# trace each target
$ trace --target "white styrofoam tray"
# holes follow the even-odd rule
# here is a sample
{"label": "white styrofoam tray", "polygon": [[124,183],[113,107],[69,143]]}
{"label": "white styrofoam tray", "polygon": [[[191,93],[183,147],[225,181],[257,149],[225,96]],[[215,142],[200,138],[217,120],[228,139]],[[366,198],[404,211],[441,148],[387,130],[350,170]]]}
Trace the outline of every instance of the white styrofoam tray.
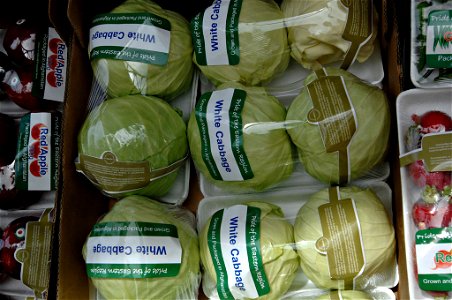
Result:
{"label": "white styrofoam tray", "polygon": [[[421,115],[426,112],[433,110],[440,110],[452,116],[452,89],[413,89],[401,93],[397,98],[396,103],[397,124],[398,132],[398,142],[400,154],[408,153],[405,144],[405,137],[409,126],[414,124],[410,117],[414,114]],[[403,211],[405,246],[406,252],[408,283],[408,288],[411,299],[433,299],[433,297],[423,292],[418,286],[414,271],[414,267],[415,259],[413,249],[415,234],[417,230],[412,220],[412,214],[411,212],[413,204],[419,199],[421,192],[421,188],[417,187],[409,177],[407,168],[402,167],[400,171],[401,173],[401,180]]]}
{"label": "white styrofoam tray", "polygon": [[[311,195],[325,188],[325,187],[307,187],[305,188],[289,188],[284,190],[272,191],[261,194],[253,194],[206,197],[199,204],[197,212],[197,224],[198,232],[202,232],[202,229],[206,224],[211,216],[217,211],[233,205],[245,203],[251,201],[260,201],[272,203],[279,206],[283,211],[285,217],[290,223],[294,224],[298,211],[307,201]],[[285,297],[296,299],[303,293],[309,294],[314,292],[318,293],[323,291],[319,289],[299,270],[293,284]],[[356,184],[363,188],[368,187],[372,189],[380,199],[388,212],[389,219],[392,221],[393,216],[392,211],[392,193],[390,188],[385,182],[374,182],[368,183]],[[376,279],[372,286],[389,289],[395,287],[398,282],[398,270],[396,260],[391,271],[380,278]]]}

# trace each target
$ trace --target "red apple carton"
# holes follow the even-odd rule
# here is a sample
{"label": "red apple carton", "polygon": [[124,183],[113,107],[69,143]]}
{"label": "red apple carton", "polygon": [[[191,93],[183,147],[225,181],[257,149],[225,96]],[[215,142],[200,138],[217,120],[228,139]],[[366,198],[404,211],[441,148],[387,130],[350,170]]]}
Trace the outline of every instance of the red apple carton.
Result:
{"label": "red apple carton", "polygon": [[15,162],[16,183],[16,188],[20,190],[39,191],[51,191],[56,190],[58,186],[59,170],[61,151],[61,113],[57,112],[41,112],[37,113],[30,113],[21,118],[19,129],[19,134],[17,152]]}
{"label": "red apple carton", "polygon": [[0,211],[0,225],[3,229],[3,233],[0,237],[0,269],[4,274],[3,279],[0,285],[0,294],[12,297],[32,297],[35,299],[46,299],[49,283],[50,261],[53,231],[53,209],[46,209],[44,210],[32,210],[9,212],[6,215]]}

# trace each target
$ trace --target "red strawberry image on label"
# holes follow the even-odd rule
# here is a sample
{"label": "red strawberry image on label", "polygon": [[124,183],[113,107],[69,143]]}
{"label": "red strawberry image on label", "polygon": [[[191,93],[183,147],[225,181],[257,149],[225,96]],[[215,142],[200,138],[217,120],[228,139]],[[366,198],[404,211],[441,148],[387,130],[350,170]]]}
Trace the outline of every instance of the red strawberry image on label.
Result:
{"label": "red strawberry image on label", "polygon": [[58,45],[64,43],[61,39],[57,38],[52,38],[49,42],[49,48],[53,53],[57,53],[58,49]]}
{"label": "red strawberry image on label", "polygon": [[434,259],[435,267],[433,270],[440,269],[446,269],[452,267],[452,255],[450,251],[444,250],[439,250],[435,255]]}
{"label": "red strawberry image on label", "polygon": [[40,142],[38,141],[35,142],[29,146],[29,155],[34,158],[38,158],[38,157],[41,153]]}
{"label": "red strawberry image on label", "polygon": [[51,70],[55,70],[56,66],[58,65],[58,61],[57,56],[58,55],[54,54],[50,56],[49,55],[47,62],[48,68],[53,69]]}
{"label": "red strawberry image on label", "polygon": [[41,128],[45,126],[46,125],[42,123],[38,123],[34,125],[31,130],[31,135],[33,139],[38,140],[40,138],[41,132]]}
{"label": "red strawberry image on label", "polygon": [[57,79],[55,75],[55,73],[56,72],[52,71],[47,74],[47,81],[49,84],[50,85],[54,87],[57,87]]}
{"label": "red strawberry image on label", "polygon": [[29,168],[32,175],[36,177],[41,177],[41,173],[40,175],[41,168],[40,165],[39,165],[37,160],[33,160],[35,161],[32,161]]}

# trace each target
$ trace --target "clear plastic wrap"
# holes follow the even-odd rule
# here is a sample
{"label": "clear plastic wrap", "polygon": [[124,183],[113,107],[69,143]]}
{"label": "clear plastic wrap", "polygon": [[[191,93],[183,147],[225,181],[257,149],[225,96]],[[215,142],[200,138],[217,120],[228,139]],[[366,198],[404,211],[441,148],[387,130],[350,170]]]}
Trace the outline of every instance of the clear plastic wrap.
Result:
{"label": "clear plastic wrap", "polygon": [[106,93],[108,99],[137,94],[156,96],[169,101],[187,91],[192,83],[193,71],[192,55],[193,51],[188,21],[178,13],[163,9],[152,1],[138,0],[127,0],[110,12],[96,16],[92,21],[90,32],[89,54],[94,75],[100,87],[99,93]]}
{"label": "clear plastic wrap", "polygon": [[78,170],[87,176],[90,181],[106,194],[113,197],[123,197],[127,195],[136,194],[161,198],[169,192],[177,179],[178,171],[186,162],[188,154],[188,144],[186,134],[186,126],[183,118],[175,109],[166,102],[156,97],[137,95],[131,95],[107,100],[90,112],[81,129],[78,136],[79,160],[76,164]]}
{"label": "clear plastic wrap", "polygon": [[[198,206],[198,232],[200,232],[200,250],[203,269],[203,291],[211,299],[224,299],[221,295],[224,291],[231,290],[234,299],[247,299],[254,298],[239,288],[250,290],[250,280],[261,287],[270,287],[270,292],[264,292],[256,299],[314,299],[329,292],[334,292],[334,286],[330,286],[331,290],[310,279],[330,276],[328,268],[319,267],[310,272],[299,267],[300,255],[305,251],[309,257],[310,249],[315,249],[316,240],[327,241],[326,233],[322,234],[317,199],[322,198],[321,204],[328,204],[329,188],[305,188],[279,190],[260,194],[207,197]],[[386,183],[376,182],[366,186],[341,189],[341,196],[351,197],[356,205],[355,210],[359,220],[359,228],[365,261],[362,271],[356,278],[356,284],[352,288],[368,293],[372,299],[395,299],[394,294],[389,290],[397,285],[398,281],[397,265],[395,255],[395,238],[391,220],[392,216],[391,191]],[[321,253],[314,250],[314,254],[303,265],[321,263],[334,256],[332,252]],[[312,220],[309,225],[299,226],[298,219],[304,207],[312,209],[312,205],[316,206],[308,215]],[[312,241],[302,241],[296,233],[301,230],[321,233]],[[252,280],[252,269],[260,260],[263,266],[257,268],[261,273],[257,280]],[[234,263],[239,263],[240,277],[236,273]],[[375,205],[372,209],[366,208],[368,200]],[[334,252],[340,252],[347,248],[336,247]],[[385,232],[373,228],[378,223]],[[342,198],[339,203],[351,201]],[[286,236],[294,231],[294,237]],[[339,235],[333,235],[331,239],[337,239]],[[298,251],[298,255],[293,258],[294,251]],[[239,252],[242,257],[234,256]],[[298,264],[294,271],[294,263]],[[244,288],[239,282],[246,284]],[[370,218],[374,224],[369,223]],[[247,253],[246,248],[251,248]]]}
{"label": "clear plastic wrap", "polygon": [[268,82],[281,73],[287,68],[290,57],[290,52],[287,40],[287,34],[283,20],[283,15],[278,5],[272,0],[215,0],[213,4],[194,18],[191,23],[194,47],[193,60],[203,74],[216,85],[227,82],[236,82],[249,86],[259,85]]}
{"label": "clear plastic wrap", "polygon": [[396,105],[397,113],[398,139],[400,155],[402,199],[403,206],[405,246],[407,260],[408,288],[411,299],[452,299],[452,266],[450,262],[450,250],[452,246],[452,194],[451,190],[452,160],[452,91],[448,89],[437,89],[433,90],[419,89],[413,89],[402,93],[398,96]]}
{"label": "clear plastic wrap", "polygon": [[366,61],[374,51],[375,41],[377,36],[378,22],[377,14],[371,1],[319,0],[283,0],[281,6],[288,32],[288,38],[292,57],[307,69],[318,69],[328,64],[341,61],[346,70],[356,58],[360,63]]}
{"label": "clear plastic wrap", "polygon": [[410,75],[412,83],[419,88],[441,88],[452,87],[452,5],[452,1],[444,0],[411,0],[411,33],[410,68]]}
{"label": "clear plastic wrap", "polygon": [[87,239],[82,251],[86,264],[86,270],[90,280],[100,294],[99,299],[197,299],[199,286],[201,277],[200,272],[198,239],[195,228],[195,219],[193,215],[183,208],[166,205],[142,196],[135,195],[124,198],[115,204],[112,209],[97,222]]}
{"label": "clear plastic wrap", "polygon": [[[389,165],[384,162],[388,145],[390,120],[389,106],[383,91],[362,81],[347,71],[334,68],[325,68],[321,74],[319,70],[307,78],[305,86],[295,100],[284,98],[284,104],[289,107],[287,113],[282,101],[270,94],[268,89],[261,87],[245,87],[237,83],[227,83],[219,86],[217,90],[203,93],[200,98],[188,126],[188,133],[191,155],[201,178],[201,188],[205,195],[219,195],[229,193],[261,192],[265,190],[307,185],[351,184],[357,181],[384,180],[389,174]],[[313,120],[314,112],[324,115],[324,119]],[[341,93],[329,92],[332,84]],[[314,99],[311,89],[318,89],[318,94]]]}

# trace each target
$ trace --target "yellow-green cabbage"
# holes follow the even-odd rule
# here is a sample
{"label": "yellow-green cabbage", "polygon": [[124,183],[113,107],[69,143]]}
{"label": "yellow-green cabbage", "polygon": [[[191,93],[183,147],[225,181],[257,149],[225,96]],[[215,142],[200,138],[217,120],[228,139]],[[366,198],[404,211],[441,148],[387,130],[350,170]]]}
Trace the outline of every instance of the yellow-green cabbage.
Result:
{"label": "yellow-green cabbage", "polygon": [[[384,160],[387,150],[390,131],[390,113],[387,99],[384,92],[377,87],[369,85],[350,73],[341,69],[326,68],[327,74],[333,76],[342,76],[357,120],[356,125],[357,129],[352,138],[348,148],[350,180],[358,178]],[[308,173],[315,178],[326,183],[339,183],[339,156],[338,152],[327,153],[322,138],[318,125],[307,122],[309,111],[314,107],[308,90],[304,88],[291,104],[287,113],[288,132],[293,142],[297,147],[300,160]],[[305,81],[305,87],[317,78],[313,72]]]}
{"label": "yellow-green cabbage", "polygon": [[[287,20],[288,36],[291,52],[291,56],[304,67],[308,69],[317,69],[327,64],[343,60],[346,53],[350,47],[350,42],[346,40],[342,37],[347,20],[347,9],[341,2],[341,0],[283,0],[281,6],[284,16]],[[376,11],[373,9],[373,31],[370,40],[365,43],[360,49],[357,56],[358,62],[364,62],[370,57],[374,50],[374,46],[377,33],[378,23]]]}
{"label": "yellow-green cabbage", "polygon": [[194,111],[190,117],[187,130],[191,156],[197,169],[212,183],[217,186],[224,189],[234,191],[261,191],[273,186],[290,176],[293,170],[293,164],[292,145],[284,125],[286,110],[276,97],[269,95],[263,87],[245,87],[236,83],[227,83],[220,86],[217,90],[229,88],[235,88],[243,90],[247,93],[242,112],[243,146],[254,176],[253,178],[241,181],[227,181],[217,180],[212,177],[203,159],[201,145],[201,136]]}
{"label": "yellow-green cabbage", "polygon": [[269,82],[276,75],[281,73],[287,68],[290,58],[290,52],[287,40],[287,33],[283,21],[283,15],[278,5],[272,0],[243,0],[239,18],[238,30],[239,34],[239,42],[240,62],[236,65],[201,65],[197,62],[196,55],[193,55],[193,60],[203,74],[217,86],[222,83],[231,81],[241,83],[245,85],[251,86]]}
{"label": "yellow-green cabbage", "polygon": [[[245,205],[261,209],[260,223],[260,252],[265,273],[270,286],[270,293],[257,298],[261,300],[268,299],[278,299],[287,292],[295,277],[298,267],[298,257],[293,247],[293,227],[285,218],[281,208],[273,204],[259,201],[249,201]],[[200,244],[200,255],[202,264],[204,268],[205,275],[203,280],[209,281],[205,284],[214,283],[210,286],[216,285],[216,273],[209,250],[208,239],[209,219],[206,223],[199,236]],[[216,292],[203,290],[206,293],[211,294]]]}
{"label": "yellow-green cabbage", "polygon": [[[186,126],[181,116],[166,102],[156,97],[137,95],[131,95],[105,101],[88,115],[78,135],[78,145],[79,155],[85,155],[100,158],[106,152],[112,152],[119,162],[140,162],[147,161],[151,170],[165,168],[185,157],[188,150],[188,144],[186,136]],[[165,195],[173,185],[177,176],[177,170],[150,182],[147,186],[127,194],[138,194],[148,196],[159,197]]]}
{"label": "yellow-green cabbage", "polygon": [[[147,278],[90,278],[93,284],[105,299],[197,299],[198,291],[200,280],[200,263],[198,241],[197,235],[192,223],[194,218],[188,211],[184,211],[182,208],[170,207],[143,196],[129,196],[116,203],[113,207],[98,223],[99,224],[110,222],[144,222],[166,224],[171,224],[176,226],[182,251],[181,267],[177,276],[173,277]],[[86,245],[85,243],[82,253],[85,261],[87,253]]]}
{"label": "yellow-green cabbage", "polygon": [[[355,281],[355,289],[362,289],[373,287],[380,281],[390,278],[395,270],[395,246],[396,246],[394,229],[382,202],[372,190],[355,187],[340,188],[340,199],[353,198],[360,226],[362,244],[365,261],[365,266],[362,272]],[[331,280],[327,255],[321,253],[316,247],[316,242],[323,237],[323,233],[318,208],[322,205],[330,203],[329,190],[325,189],[312,195],[307,202],[302,206],[297,215],[294,227],[295,240],[301,267],[305,275],[318,287],[324,289],[336,289],[341,288],[340,280]]]}
{"label": "yellow-green cabbage", "polygon": [[186,19],[179,14],[175,12],[163,9],[152,1],[144,0],[127,0],[110,12],[113,13],[151,13],[169,21],[171,25],[171,32],[168,61],[167,64],[162,66],[133,61],[110,59],[103,58],[91,60],[92,69],[95,77],[101,86],[105,88],[109,98],[114,98],[134,94],[139,94],[156,96],[167,100],[171,100],[188,89],[192,81],[194,67],[192,61],[192,53],[193,51],[189,24]]}

